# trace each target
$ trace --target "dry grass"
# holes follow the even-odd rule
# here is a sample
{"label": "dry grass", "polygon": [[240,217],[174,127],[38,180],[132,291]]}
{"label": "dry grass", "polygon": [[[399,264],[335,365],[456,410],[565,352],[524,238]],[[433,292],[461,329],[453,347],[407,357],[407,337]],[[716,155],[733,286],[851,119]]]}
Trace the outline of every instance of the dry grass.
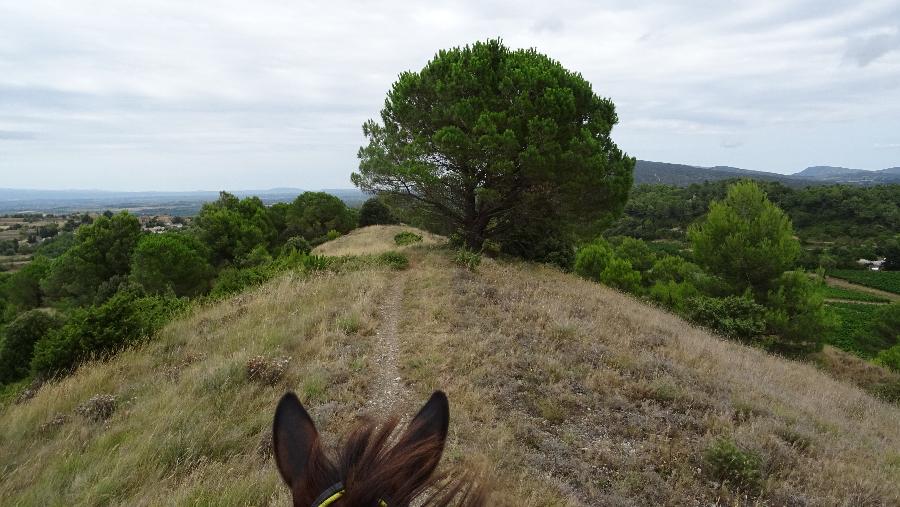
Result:
{"label": "dry grass", "polygon": [[[451,432],[446,461],[487,470],[496,488],[490,505],[900,505],[900,410],[803,364],[783,360],[717,338],[672,316],[601,286],[543,267],[485,260],[474,274],[453,264],[447,251],[420,248],[406,251],[414,261],[406,276],[396,335],[400,343],[399,371],[411,396],[397,409],[409,414],[435,388],[447,390],[451,403]],[[288,276],[168,326],[154,342],[122,353],[112,361],[85,366],[75,375],[41,389],[33,399],[0,411],[0,497],[5,505],[199,504],[214,505],[289,505],[289,498],[267,453],[271,412],[282,391],[293,388],[310,408],[327,441],[333,441],[365,406],[376,365],[372,354],[379,304],[393,287],[395,272],[371,267],[363,271],[302,279]],[[723,438],[760,460],[759,490],[746,493],[712,478],[703,454]],[[249,359],[294,357],[274,388],[246,378]],[[75,409],[97,394],[115,396],[115,410],[102,422],[81,416]],[[396,232],[375,229],[382,247]]]}
{"label": "dry grass", "polygon": [[[0,417],[0,495],[2,505],[147,505],[151,504],[206,505],[289,505],[289,498],[267,453],[272,410],[283,391],[291,389],[301,394],[319,424],[330,436],[344,431],[367,399],[367,378],[371,371],[371,335],[376,323],[375,310],[391,273],[385,270],[370,270],[362,272],[320,275],[305,280],[288,275],[254,291],[200,311],[165,328],[157,339],[139,348],[125,351],[109,362],[89,364],[70,377],[43,387],[31,401],[3,408]],[[300,358],[291,362],[274,388],[248,378],[247,363],[256,356]],[[115,411],[98,418],[85,408],[114,395]],[[353,334],[341,329],[339,321],[351,314],[359,323]]]}
{"label": "dry grass", "polygon": [[[494,472],[499,492],[495,502],[508,505],[753,505],[900,505],[900,408],[876,400],[853,386],[833,380],[809,365],[784,360],[717,338],[671,315],[609,289],[544,267],[486,261],[473,275],[437,253],[419,252],[418,268],[410,273],[403,375],[412,378],[420,396],[435,386],[446,389],[454,406],[454,460],[483,464]],[[760,459],[762,480],[758,494],[716,482],[702,456],[722,436]]]}
{"label": "dry grass", "polygon": [[[352,231],[346,235],[318,246],[311,252],[316,255],[340,256],[347,255],[361,255],[377,253],[393,250],[399,251],[419,245],[433,245],[447,242],[444,238],[413,227],[394,225],[374,225]],[[394,235],[405,231],[412,232],[423,237],[422,242],[418,242],[411,245],[399,246],[394,242]]]}

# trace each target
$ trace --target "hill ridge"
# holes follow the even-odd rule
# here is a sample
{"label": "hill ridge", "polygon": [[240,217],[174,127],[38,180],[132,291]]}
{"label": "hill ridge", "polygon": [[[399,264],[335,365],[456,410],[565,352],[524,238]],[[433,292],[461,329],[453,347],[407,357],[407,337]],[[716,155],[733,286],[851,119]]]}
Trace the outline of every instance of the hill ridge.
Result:
{"label": "hill ridge", "polygon": [[[359,411],[369,411],[374,381],[382,367],[379,337],[396,336],[399,377],[411,400],[422,401],[437,387],[449,393],[452,416],[445,464],[489,470],[497,505],[703,505],[754,502],[782,505],[798,501],[822,505],[900,502],[896,448],[900,449],[900,408],[880,401],[805,364],[784,360],[715,336],[668,313],[610,289],[542,265],[485,259],[475,273],[457,265],[438,243],[404,248],[412,266],[403,273],[365,264],[311,275],[289,273],[238,296],[205,306],[164,328],[154,339],[106,361],[87,364],[70,377],[44,385],[32,400],[0,410],[0,496],[14,505],[142,504],[149,498],[165,498],[171,504],[289,504],[268,450],[272,409],[283,391],[296,390],[318,425],[328,447],[351,425]],[[716,480],[705,457],[720,439],[758,458],[762,483],[750,491]],[[294,357],[273,387],[250,379],[245,371],[248,359]],[[116,410],[102,420],[89,419],[76,409],[97,393],[116,398]],[[356,248],[368,236],[379,249],[394,249],[390,227],[355,232]],[[396,318],[396,333],[389,333],[392,310]],[[398,293],[403,306],[390,307]]]}

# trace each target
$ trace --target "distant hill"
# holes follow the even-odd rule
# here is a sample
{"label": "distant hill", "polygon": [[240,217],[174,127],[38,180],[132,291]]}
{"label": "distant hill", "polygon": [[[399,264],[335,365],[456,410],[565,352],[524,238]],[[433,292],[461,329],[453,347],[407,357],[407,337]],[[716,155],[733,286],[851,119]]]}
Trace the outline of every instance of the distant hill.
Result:
{"label": "distant hill", "polygon": [[791,187],[801,187],[834,183],[865,185],[900,183],[900,166],[876,171],[826,166],[814,166],[789,175],[724,166],[706,167],[638,160],[634,172],[635,183],[662,184],[685,186],[690,184],[736,178],[747,178],[765,181],[776,181]]}
{"label": "distant hill", "polygon": [[[187,216],[197,214],[203,203],[217,199],[219,191],[154,192],[150,191],[131,192],[92,190],[49,190],[0,188],[0,213],[4,214],[24,212],[41,212],[58,214],[87,211],[125,210],[142,215],[169,214]],[[264,190],[238,190],[230,192],[240,197],[257,196],[265,203],[290,202],[306,190],[295,188],[276,188]],[[359,205],[366,199],[366,195],[356,189],[329,189],[324,191],[340,198],[351,206]]]}
{"label": "distant hill", "polygon": [[679,186],[685,186],[706,181],[716,181],[737,178],[747,178],[768,181],[777,181],[789,186],[802,187],[821,183],[811,179],[795,178],[789,175],[768,172],[749,170],[726,166],[705,167],[638,160],[634,172],[634,180],[636,184],[663,184]]}
{"label": "distant hill", "polygon": [[886,169],[873,171],[840,167],[826,166],[812,166],[792,175],[792,177],[812,179],[819,181],[832,183],[871,184],[900,183],[900,167],[894,167]]}

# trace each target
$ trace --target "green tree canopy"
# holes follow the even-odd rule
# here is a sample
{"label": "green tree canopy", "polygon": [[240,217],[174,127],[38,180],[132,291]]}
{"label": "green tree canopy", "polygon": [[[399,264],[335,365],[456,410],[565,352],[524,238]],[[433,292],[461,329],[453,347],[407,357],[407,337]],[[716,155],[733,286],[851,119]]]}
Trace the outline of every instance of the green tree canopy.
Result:
{"label": "green tree canopy", "polygon": [[233,262],[246,256],[259,244],[271,245],[277,240],[277,232],[272,222],[272,216],[258,197],[251,197],[240,200],[236,196],[222,191],[218,200],[204,204],[194,223],[198,226],[200,239],[210,250],[211,258],[215,265]]}
{"label": "green tree canopy", "polygon": [[208,291],[214,273],[207,260],[208,252],[204,244],[192,235],[177,233],[165,233],[163,234],[150,234],[141,238],[133,254],[131,272],[132,279],[141,285],[149,294],[165,294],[170,290],[179,296],[195,296]]}
{"label": "green tree canopy", "polygon": [[124,211],[111,216],[103,215],[91,224],[82,226],[76,231],[74,244],[53,262],[49,274],[42,284],[44,291],[53,299],[67,299],[76,304],[87,304],[93,301],[98,287],[104,282],[115,276],[128,275],[131,263],[131,256],[141,234],[140,224],[137,218]]}
{"label": "green tree canopy", "polygon": [[300,235],[315,244],[325,241],[327,233],[331,230],[335,230],[343,234],[348,232],[356,226],[354,216],[344,202],[336,196],[322,192],[305,192],[296,198],[288,211],[287,218],[287,233],[288,237]]}
{"label": "green tree canopy", "polygon": [[60,325],[60,320],[43,310],[32,310],[20,314],[7,326],[0,341],[0,384],[16,381],[28,375],[35,344],[52,329]]}
{"label": "green tree canopy", "polygon": [[10,276],[6,284],[6,291],[8,303],[19,311],[23,311],[42,306],[44,301],[43,292],[40,285],[42,279],[46,277],[51,267],[51,261],[44,256],[36,256],[32,261]]}
{"label": "green tree canopy", "polygon": [[397,220],[394,216],[390,209],[382,200],[377,197],[372,197],[363,203],[360,209],[359,216],[359,221],[358,225],[361,227],[372,225],[396,224]]}
{"label": "green tree canopy", "polygon": [[711,272],[729,283],[737,294],[749,288],[758,296],[765,294],[781,274],[794,267],[800,252],[800,245],[794,234],[790,220],[778,207],[771,203],[757,184],[751,181],[741,181],[730,186],[724,200],[712,202],[705,220],[691,227],[689,234],[697,261]]}
{"label": "green tree canopy", "polygon": [[598,230],[592,226],[608,221],[622,210],[631,184],[634,160],[623,153],[609,137],[617,118],[612,101],[598,96],[583,77],[533,49],[511,51],[496,39],[439,52],[420,72],[403,72],[388,93],[380,123],[370,120],[362,126],[369,143],[359,150],[359,172],[352,175],[353,182],[363,190],[401,197],[444,227],[461,235],[469,248],[478,249],[486,238],[504,242],[523,232],[521,224],[540,217],[542,227],[573,229],[587,237]]}

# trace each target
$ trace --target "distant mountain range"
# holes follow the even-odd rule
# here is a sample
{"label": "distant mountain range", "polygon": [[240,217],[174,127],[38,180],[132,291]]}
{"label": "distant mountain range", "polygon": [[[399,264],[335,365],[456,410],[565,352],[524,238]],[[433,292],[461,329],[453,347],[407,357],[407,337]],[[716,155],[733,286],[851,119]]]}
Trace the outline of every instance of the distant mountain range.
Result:
{"label": "distant mountain range", "polygon": [[[130,192],[94,190],[45,190],[0,188],[0,214],[35,211],[60,214],[83,211],[128,210],[134,213],[148,215],[170,214],[188,216],[198,212],[203,202],[215,200],[219,191],[152,191]],[[694,183],[740,178],[779,182],[792,187],[841,183],[859,185],[900,184],[900,166],[874,171],[826,166],[814,166],[790,175],[724,166],[706,167],[638,160],[634,172],[635,183],[662,184],[684,186]],[[264,190],[240,190],[231,192],[240,197],[257,196],[267,204],[291,201],[305,190],[297,188],[275,188]],[[350,206],[359,206],[368,196],[355,188],[321,190],[341,198]]]}
{"label": "distant mountain range", "polygon": [[634,172],[635,183],[662,184],[681,186],[708,181],[714,181],[737,178],[746,178],[767,181],[776,181],[792,187],[841,183],[842,184],[872,185],[896,183],[900,185],[900,166],[874,171],[826,166],[814,166],[790,175],[761,171],[750,170],[726,166],[705,167],[638,160]]}

